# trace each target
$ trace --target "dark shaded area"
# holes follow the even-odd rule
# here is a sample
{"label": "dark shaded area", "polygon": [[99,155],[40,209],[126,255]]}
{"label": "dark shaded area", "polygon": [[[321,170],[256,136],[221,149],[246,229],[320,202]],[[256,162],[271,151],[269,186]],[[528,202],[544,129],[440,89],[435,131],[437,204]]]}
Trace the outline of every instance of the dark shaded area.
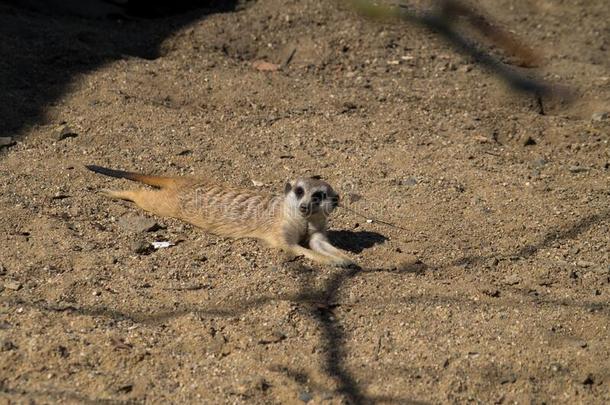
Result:
{"label": "dark shaded area", "polygon": [[387,239],[386,237],[376,232],[364,231],[360,231],[354,232],[341,230],[343,231],[329,231],[328,236],[332,244],[340,249],[355,253],[360,253],[365,249],[373,247],[375,245],[384,243]]}
{"label": "dark shaded area", "polygon": [[[3,101],[0,105],[0,135],[18,137],[25,128],[34,124],[45,123],[45,111],[65,94],[74,78],[113,61],[130,57],[152,59],[162,56],[160,46],[163,40],[182,27],[209,14],[234,10],[244,3],[240,0],[160,1],[129,1],[121,6],[100,0],[27,0],[23,1],[3,0],[0,4],[0,35],[3,39],[0,43],[0,92],[3,96]],[[164,17],[153,19],[143,19],[138,17]]]}

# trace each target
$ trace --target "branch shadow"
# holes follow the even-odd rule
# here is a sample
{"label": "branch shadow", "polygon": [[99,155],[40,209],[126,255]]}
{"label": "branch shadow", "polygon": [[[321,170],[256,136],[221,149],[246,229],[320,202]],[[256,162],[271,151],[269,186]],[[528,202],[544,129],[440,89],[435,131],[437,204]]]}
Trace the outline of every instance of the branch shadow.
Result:
{"label": "branch shadow", "polygon": [[[14,0],[0,0],[0,37],[8,39],[0,43],[0,93],[4,97],[0,107],[0,133],[19,139],[26,128],[32,125],[46,123],[47,108],[54,105],[67,92],[74,78],[114,61],[131,57],[152,60],[162,56],[161,43],[174,32],[194,21],[214,13],[234,11],[240,0],[178,0],[171,2],[158,0],[148,3],[141,0],[124,2],[124,6],[100,0],[28,0],[23,2]],[[163,11],[172,16],[147,20],[141,17],[161,17]]]}
{"label": "branch shadow", "polygon": [[572,239],[585,232],[597,223],[610,221],[610,209],[591,214],[577,220],[570,224],[554,228],[545,233],[538,243],[525,245],[511,253],[499,256],[495,255],[479,256],[473,255],[463,257],[451,263],[450,265],[456,266],[481,264],[493,258],[508,259],[512,257],[516,257],[525,259],[534,256],[540,250],[548,247],[558,241]]}
{"label": "branch shadow", "polygon": [[[25,401],[23,402],[19,401],[15,403],[37,403],[31,398],[38,398],[44,403],[48,403],[47,401],[52,400],[51,402],[58,402],[66,401],[72,403],[95,405],[96,404],[107,404],[111,405],[126,404],[135,404],[137,401],[129,400],[109,399],[97,398],[93,398],[79,394],[75,392],[66,390],[32,390],[11,388],[4,385],[0,381],[0,401],[5,394],[8,398],[21,397]],[[25,402],[26,397],[31,401]],[[6,403],[14,403],[10,401]]]}

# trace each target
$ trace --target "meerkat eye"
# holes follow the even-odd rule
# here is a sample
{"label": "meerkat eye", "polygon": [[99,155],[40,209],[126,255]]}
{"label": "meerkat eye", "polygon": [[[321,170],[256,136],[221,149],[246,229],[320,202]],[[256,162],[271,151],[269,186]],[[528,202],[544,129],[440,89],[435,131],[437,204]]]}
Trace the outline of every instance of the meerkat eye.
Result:
{"label": "meerkat eye", "polygon": [[303,196],[304,195],[304,191],[302,187],[296,187],[294,191],[296,196],[299,198]]}
{"label": "meerkat eye", "polygon": [[318,191],[312,194],[312,199],[315,201],[321,201],[325,199],[326,199],[326,193],[321,191]]}

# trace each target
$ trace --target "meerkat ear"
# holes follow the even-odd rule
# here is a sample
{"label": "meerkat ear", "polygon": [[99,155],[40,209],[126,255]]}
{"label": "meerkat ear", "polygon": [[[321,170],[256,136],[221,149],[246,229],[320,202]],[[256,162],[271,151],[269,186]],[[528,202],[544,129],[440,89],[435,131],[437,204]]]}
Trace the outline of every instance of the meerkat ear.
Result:
{"label": "meerkat ear", "polygon": [[311,179],[320,180],[322,180],[322,176],[318,175],[313,175],[315,176],[311,176]]}
{"label": "meerkat ear", "polygon": [[286,196],[291,190],[292,188],[292,185],[289,183],[291,182],[286,182],[284,192]]}

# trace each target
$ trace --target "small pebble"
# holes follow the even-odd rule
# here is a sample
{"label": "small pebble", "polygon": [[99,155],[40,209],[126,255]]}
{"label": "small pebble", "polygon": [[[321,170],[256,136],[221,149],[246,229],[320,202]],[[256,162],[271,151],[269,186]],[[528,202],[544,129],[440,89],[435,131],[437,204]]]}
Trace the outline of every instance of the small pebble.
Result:
{"label": "small pebble", "polygon": [[521,278],[517,275],[515,274],[507,276],[504,280],[504,283],[508,285],[515,285],[520,283],[521,282]]}
{"label": "small pebble", "polygon": [[606,113],[605,111],[603,112],[597,112],[592,114],[591,119],[594,121],[600,121],[607,120],[609,115],[607,111]]}
{"label": "small pebble", "polygon": [[590,168],[582,166],[580,166],[572,165],[574,166],[570,166],[568,170],[572,173],[579,173],[586,172],[590,170]]}
{"label": "small pebble", "polygon": [[0,137],[0,148],[4,147],[8,147],[14,145],[15,143],[12,137]]}
{"label": "small pebble", "polygon": [[399,181],[399,185],[408,186],[413,186],[418,184],[418,182],[416,178],[414,177],[409,177],[407,178]]}
{"label": "small pebble", "polygon": [[591,262],[585,261],[577,261],[576,264],[578,267],[585,268],[594,267],[595,265],[596,264]]}
{"label": "small pebble", "polygon": [[3,284],[5,288],[10,290],[17,291],[21,289],[22,288],[22,284],[16,281],[7,281]]}
{"label": "small pebble", "polygon": [[123,215],[116,223],[123,229],[130,232],[137,233],[149,232],[153,232],[162,228],[154,219],[142,216],[130,215]]}
{"label": "small pebble", "polygon": [[152,242],[152,247],[155,249],[161,249],[170,247],[176,245],[172,242],[168,241],[154,241],[156,242]]}
{"label": "small pebble", "polygon": [[154,247],[149,243],[145,241],[137,241],[133,243],[132,249],[135,253],[143,255],[145,255],[150,254],[153,250],[154,252]]}
{"label": "small pebble", "polygon": [[541,157],[540,158],[534,159],[533,162],[534,167],[539,168],[541,168],[545,166],[548,162],[545,158]]}
{"label": "small pebble", "polygon": [[580,340],[576,342],[576,346],[580,347],[581,348],[586,348],[588,345],[586,341]]}
{"label": "small pebble", "polygon": [[303,391],[301,392],[300,392],[298,397],[299,399],[300,400],[306,403],[310,402],[313,398],[311,394],[309,392]]}

